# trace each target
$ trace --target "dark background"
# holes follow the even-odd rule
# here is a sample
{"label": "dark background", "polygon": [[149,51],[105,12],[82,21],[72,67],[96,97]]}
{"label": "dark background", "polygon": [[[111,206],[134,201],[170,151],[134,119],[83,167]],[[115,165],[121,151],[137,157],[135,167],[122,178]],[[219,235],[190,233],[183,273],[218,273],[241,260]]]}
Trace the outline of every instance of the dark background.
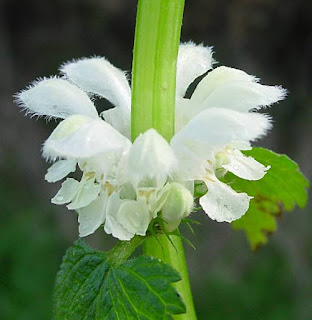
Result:
{"label": "dark background", "polygon": [[[14,0],[1,0],[0,5],[0,215],[0,318],[7,320],[42,320],[51,318],[52,292],[55,275],[65,250],[78,237],[76,215],[50,203],[50,199],[57,191],[59,184],[49,184],[44,181],[44,175],[48,166],[40,156],[41,145],[55,125],[54,121],[48,125],[43,118],[37,121],[25,117],[12,102],[12,94],[21,89],[36,78],[55,74],[60,64],[69,59],[95,55],[104,55],[115,65],[125,70],[131,70],[132,51],[136,8],[136,0],[57,0],[53,1],[39,0],[18,1]],[[310,0],[232,0],[187,0],[182,35],[182,41],[192,40],[214,46],[216,59],[220,64],[240,68],[261,78],[264,84],[280,84],[289,90],[289,98],[268,111],[275,119],[275,126],[270,135],[261,144],[277,152],[286,153],[299,163],[306,176],[311,180],[312,136],[312,6]],[[256,252],[251,252],[242,232],[233,232],[229,224],[219,224],[210,220],[202,213],[193,214],[201,223],[194,236],[188,236],[198,250],[187,249],[188,260],[195,300],[199,319],[260,320],[312,320],[312,232],[311,204],[305,210],[288,213],[281,219],[277,233],[270,237],[270,243]],[[108,248],[112,244],[110,237],[99,231],[88,239],[94,246]]]}

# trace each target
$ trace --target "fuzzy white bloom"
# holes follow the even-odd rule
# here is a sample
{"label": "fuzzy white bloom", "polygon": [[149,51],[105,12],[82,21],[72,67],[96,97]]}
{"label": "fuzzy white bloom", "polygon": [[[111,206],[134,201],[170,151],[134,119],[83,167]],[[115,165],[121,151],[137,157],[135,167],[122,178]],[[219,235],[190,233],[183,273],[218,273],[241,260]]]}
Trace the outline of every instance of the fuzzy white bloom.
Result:
{"label": "fuzzy white bloom", "polygon": [[[229,186],[218,180],[220,173],[224,174],[228,171],[241,178],[248,180],[259,180],[264,176],[269,167],[265,167],[251,157],[247,157],[239,151],[251,149],[250,143],[266,134],[271,127],[270,119],[267,115],[252,112],[262,107],[266,107],[285,98],[286,92],[283,88],[276,86],[266,86],[258,83],[259,79],[239,70],[222,66],[208,73],[198,84],[190,99],[185,99],[183,95],[184,89],[176,96],[176,133],[170,142],[179,160],[180,171],[184,173],[185,180],[203,180],[209,192],[200,199],[200,204],[209,217],[220,222],[224,221],[229,222],[238,219],[248,210],[251,197],[244,193],[237,193]],[[180,72],[181,77],[187,78],[190,74],[195,60],[198,65],[204,65],[203,59],[207,61],[212,58],[200,56],[195,50],[196,46],[182,45],[183,50],[188,50],[191,58],[183,62],[187,65],[190,60],[189,68],[182,66],[186,73]],[[202,75],[208,70],[202,69]],[[177,86],[182,82],[177,79]],[[189,77],[190,84],[194,79]]]}
{"label": "fuzzy white bloom", "polygon": [[[125,73],[112,65],[104,58],[97,57],[69,62],[60,67],[64,78],[56,77],[37,81],[25,90],[17,94],[17,101],[29,114],[63,119],[44,143],[42,156],[55,163],[49,168],[45,177],[48,182],[55,182],[66,178],[58,192],[51,200],[56,204],[67,204],[67,208],[78,212],[79,233],[82,237],[91,234],[102,225],[107,233],[121,240],[129,240],[135,235],[145,235],[152,220],[159,216],[164,222],[167,232],[175,231],[182,219],[189,215],[193,207],[193,192],[194,180],[203,180],[209,191],[199,201],[206,213],[214,220],[230,222],[241,217],[248,210],[250,197],[244,193],[237,193],[218,179],[228,171],[243,179],[252,180],[262,179],[268,169],[252,158],[244,156],[240,151],[250,149],[250,142],[264,135],[271,126],[269,117],[252,111],[283,99],[286,91],[279,87],[264,86],[258,83],[258,79],[239,70],[225,67],[219,67],[208,73],[198,85],[190,99],[184,98],[188,86],[197,78],[211,69],[214,62],[211,48],[189,42],[180,46],[177,69],[176,112],[176,134],[169,143],[152,128],[141,135],[131,144],[130,138],[131,90]],[[107,99],[115,106],[99,116],[90,95]],[[66,177],[78,169],[83,173],[80,181]]]}

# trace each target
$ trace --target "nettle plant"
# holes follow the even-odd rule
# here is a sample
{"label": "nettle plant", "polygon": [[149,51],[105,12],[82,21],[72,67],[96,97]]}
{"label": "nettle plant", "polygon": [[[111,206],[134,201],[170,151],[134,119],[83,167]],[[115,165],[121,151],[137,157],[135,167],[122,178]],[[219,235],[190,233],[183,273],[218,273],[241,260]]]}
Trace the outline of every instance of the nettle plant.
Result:
{"label": "nettle plant", "polygon": [[[65,179],[59,191],[52,199],[52,204],[63,205],[77,213],[80,238],[88,236],[98,230],[106,232],[121,241],[108,253],[91,249],[81,238],[66,253],[55,286],[54,318],[58,320],[71,319],[196,319],[189,283],[179,226],[183,222],[190,225],[197,214],[189,215],[200,207],[213,220],[232,223],[234,229],[244,230],[253,249],[267,241],[266,233],[276,230],[275,218],[282,210],[291,211],[296,204],[302,208],[306,203],[308,182],[300,172],[297,165],[287,157],[262,148],[252,148],[251,143],[265,135],[272,126],[270,116],[257,112],[260,108],[267,107],[285,98],[286,92],[282,87],[261,85],[258,78],[239,70],[223,66],[213,68],[212,48],[190,42],[179,44],[181,24],[184,4],[182,0],[140,0],[138,7],[131,90],[126,73],[115,67],[103,57],[84,58],[63,64],[59,70],[62,75],[38,80],[16,95],[17,103],[33,116],[43,116],[62,119],[43,145],[43,157],[53,163],[44,179],[52,183]],[[113,108],[98,114],[93,102],[96,98],[105,98],[113,104]],[[203,76],[189,99],[184,97],[188,87],[198,76]],[[142,256],[128,260],[139,245],[144,247]],[[81,176],[80,180],[68,177],[77,170]]]}

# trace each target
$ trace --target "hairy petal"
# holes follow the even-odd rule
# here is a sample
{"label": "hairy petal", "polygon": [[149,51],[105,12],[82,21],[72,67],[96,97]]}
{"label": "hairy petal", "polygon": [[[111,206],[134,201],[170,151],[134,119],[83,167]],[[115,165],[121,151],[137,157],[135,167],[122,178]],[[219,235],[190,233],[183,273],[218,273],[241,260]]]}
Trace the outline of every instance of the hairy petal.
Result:
{"label": "hairy petal", "polygon": [[80,126],[82,127],[73,133],[61,139],[49,139],[44,143],[43,152],[44,156],[49,157],[66,157],[80,159],[92,157],[105,152],[117,151],[121,152],[125,149],[129,148],[131,144],[129,140],[123,136],[116,130],[106,122],[101,120],[95,120]]}
{"label": "hairy petal", "polygon": [[189,174],[204,162],[207,160],[212,160],[214,156],[214,151],[218,148],[225,147],[233,141],[243,141],[248,142],[257,139],[264,135],[267,130],[271,127],[269,119],[264,114],[238,112],[233,110],[220,108],[212,108],[204,111],[195,117],[172,138],[171,145],[179,159],[180,165],[185,169],[180,169],[186,171],[190,170]]}
{"label": "hairy petal", "polygon": [[97,198],[95,200],[85,207],[77,210],[78,214],[79,214],[78,218],[79,226],[79,236],[84,237],[89,235],[95,232],[101,225],[105,221],[107,200],[108,196],[106,192],[104,192]]}
{"label": "hairy petal", "polygon": [[69,80],[81,88],[85,91],[101,96],[108,100],[117,107],[103,112],[102,114],[105,120],[109,123],[121,133],[130,138],[130,119],[131,97],[131,90],[125,73],[121,70],[115,67],[103,57],[96,57],[94,58],[86,58],[64,64],[61,68],[61,72],[64,73]]}
{"label": "hairy petal", "polygon": [[227,108],[239,111],[246,112],[252,109],[257,109],[261,107],[268,106],[285,98],[286,92],[284,89],[278,86],[267,86],[252,82],[237,81],[235,82],[229,82],[216,88],[202,103],[198,105],[197,112],[213,107]]}
{"label": "hairy petal", "polygon": [[60,180],[67,176],[70,173],[75,171],[77,163],[76,160],[70,159],[68,160],[60,160],[53,164],[48,170],[46,175],[45,176],[45,180],[49,182],[55,182]]}
{"label": "hairy petal", "polygon": [[239,150],[233,150],[232,152],[226,155],[228,163],[222,166],[225,169],[231,172],[237,176],[243,179],[248,180],[259,180],[263,178],[270,166],[266,167],[251,157],[244,156]]}
{"label": "hairy petal", "polygon": [[231,82],[240,81],[244,81],[250,83],[257,82],[258,80],[256,77],[249,75],[245,72],[241,70],[224,66],[221,66],[216,68],[207,74],[200,82],[197,86],[192,96],[192,100],[198,104],[202,102],[217,88],[227,83]]}
{"label": "hairy petal", "polygon": [[208,191],[204,196],[200,198],[199,202],[203,209],[211,219],[215,220],[219,222],[231,222],[238,219],[246,213],[249,207],[249,202],[251,198],[245,193],[239,193],[235,192],[232,188],[216,179],[212,180],[205,179]]}
{"label": "hairy petal", "polygon": [[85,124],[92,122],[95,119],[81,115],[72,115],[67,118],[59,123],[55,129],[54,129],[49,138],[51,140],[55,140],[64,138],[73,133],[79,129]]}
{"label": "hairy petal", "polygon": [[183,97],[185,94],[187,89],[192,82],[198,77],[203,74],[207,71],[211,69],[214,62],[212,55],[212,47],[206,47],[202,45],[197,45],[192,42],[182,43],[179,48],[178,58],[177,63],[177,87],[176,89],[177,97]]}
{"label": "hairy petal", "polygon": [[[148,180],[155,181],[157,187],[161,187],[166,182],[167,178],[176,167],[177,161],[173,151],[167,141],[153,129],[151,129],[140,135],[134,142],[129,152],[126,163],[126,170],[125,174],[129,177],[130,181],[134,186],[136,188],[140,182]],[[149,186],[156,186],[154,185],[146,185]]]}
{"label": "hairy petal", "polygon": [[234,141],[252,141],[264,135],[271,126],[269,118],[265,115],[256,113],[248,113],[238,112],[233,110],[220,108],[212,108],[202,112],[194,118],[172,138],[171,145],[175,146],[182,141],[186,141],[202,143],[208,146],[222,146]]}
{"label": "hairy petal", "polygon": [[130,112],[124,112],[124,110],[120,108],[116,107],[102,112],[101,115],[105,120],[107,122],[111,125],[124,136],[130,139],[131,135],[131,131],[130,127],[131,127],[130,123],[131,121],[130,116]]}
{"label": "hairy petal", "polygon": [[115,179],[116,172],[117,166],[121,156],[120,151],[107,151],[90,158],[78,161],[78,164],[81,169],[86,172],[94,172],[98,180],[102,180],[103,179],[108,180]]}
{"label": "hairy petal", "polygon": [[223,66],[222,66],[215,69],[202,79],[195,90],[191,98],[192,103],[190,108],[186,109],[187,106],[180,107],[182,114],[188,114],[189,119],[191,118],[203,110],[214,107],[226,108],[246,112],[252,109],[256,109],[264,106],[268,106],[285,98],[286,94],[286,90],[278,86],[268,86],[257,83],[258,79],[240,70]]}
{"label": "hairy petal", "polygon": [[74,114],[84,115],[93,118],[97,118],[98,115],[94,105],[87,94],[74,85],[64,79],[56,78],[47,78],[42,80],[35,82],[27,89],[22,91],[16,95],[16,100],[19,105],[25,109],[27,113],[37,116],[43,116],[61,118],[66,118]]}
{"label": "hairy petal", "polygon": [[60,71],[65,74],[70,81],[85,91],[96,94],[107,99],[116,106],[130,110],[131,98],[131,92],[128,81],[124,72],[121,70],[115,67],[103,57],[97,57],[93,58],[85,58],[75,61],[66,63],[61,67]]}

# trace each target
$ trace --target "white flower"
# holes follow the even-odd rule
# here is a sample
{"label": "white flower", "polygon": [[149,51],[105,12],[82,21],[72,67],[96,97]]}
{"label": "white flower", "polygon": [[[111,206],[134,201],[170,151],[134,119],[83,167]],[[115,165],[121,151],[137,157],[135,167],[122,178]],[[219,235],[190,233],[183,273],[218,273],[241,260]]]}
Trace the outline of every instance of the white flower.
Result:
{"label": "white flower", "polygon": [[[229,171],[241,178],[248,180],[256,180],[261,179],[269,168],[262,165],[252,158],[244,156],[239,150],[245,150],[250,149],[250,142],[262,137],[271,127],[270,119],[266,115],[252,112],[262,107],[268,106],[284,98],[286,93],[281,87],[271,86],[265,86],[258,83],[258,79],[240,70],[224,67],[218,67],[209,73],[200,81],[190,99],[183,99],[185,90],[181,90],[176,99],[176,133],[171,141],[171,145],[179,159],[180,171],[184,172],[186,180],[203,180],[208,188],[207,194],[200,198],[200,203],[206,213],[214,220],[230,222],[239,218],[248,210],[250,197],[244,193],[237,193],[230,187],[220,181],[217,176],[221,172]],[[194,47],[188,45],[189,56],[196,56],[197,65],[207,65],[211,58],[206,56],[199,57]],[[191,75],[194,58],[184,60],[184,64],[190,63],[189,68],[184,66],[185,73],[180,71],[180,76],[189,79],[189,84],[194,80]],[[201,69],[202,74],[208,70]]]}
{"label": "white flower", "polygon": [[[286,93],[281,88],[260,85],[257,79],[239,70],[223,67],[216,68],[205,76],[198,85],[190,99],[184,98],[188,85],[213,67],[212,49],[191,43],[180,45],[177,68],[176,113],[176,133],[169,144],[153,128],[142,134],[133,143],[129,140],[130,134],[131,92],[125,73],[112,65],[105,58],[82,59],[65,64],[60,68],[64,78],[51,78],[39,80],[17,95],[17,101],[29,114],[63,119],[43,145],[43,157],[56,162],[48,169],[45,179],[49,182],[59,181],[79,168],[82,173],[81,181],[68,177],[52,201],[56,204],[67,204],[68,209],[77,211],[80,236],[87,236],[103,225],[106,232],[121,240],[130,240],[135,234],[144,236],[152,220],[160,215],[165,223],[165,229],[170,232],[177,228],[181,220],[191,213],[193,202],[193,192],[194,180],[203,180],[206,184],[209,192],[199,200],[202,207],[213,220],[230,222],[242,216],[248,209],[250,197],[244,193],[237,193],[218,179],[228,171],[244,179],[253,180],[261,179],[268,169],[250,157],[245,156],[239,151],[250,149],[250,142],[264,135],[271,125],[268,116],[250,111],[271,104],[283,98]],[[99,115],[90,96],[104,98],[110,101],[115,107]]]}
{"label": "white flower", "polygon": [[[130,88],[124,73],[102,58],[91,58],[65,64],[61,69],[66,78],[58,78],[44,79],[35,83],[17,96],[19,102],[30,114],[64,118],[43,145],[43,155],[47,160],[57,161],[47,170],[46,181],[55,182],[64,178],[69,174],[76,171],[77,165],[82,172],[81,181],[71,178],[67,178],[58,192],[51,200],[56,204],[67,204],[67,209],[78,211],[79,236],[86,236],[92,233],[103,224],[106,232],[122,240],[130,240],[135,234],[144,236],[151,221],[161,209],[160,203],[161,191],[172,178],[171,177],[177,166],[177,158],[166,140],[152,129],[139,136],[132,145],[129,139],[130,133]],[[90,93],[103,97],[111,101],[117,107],[103,113],[106,121],[102,120],[97,114],[95,106],[89,97]]]}

